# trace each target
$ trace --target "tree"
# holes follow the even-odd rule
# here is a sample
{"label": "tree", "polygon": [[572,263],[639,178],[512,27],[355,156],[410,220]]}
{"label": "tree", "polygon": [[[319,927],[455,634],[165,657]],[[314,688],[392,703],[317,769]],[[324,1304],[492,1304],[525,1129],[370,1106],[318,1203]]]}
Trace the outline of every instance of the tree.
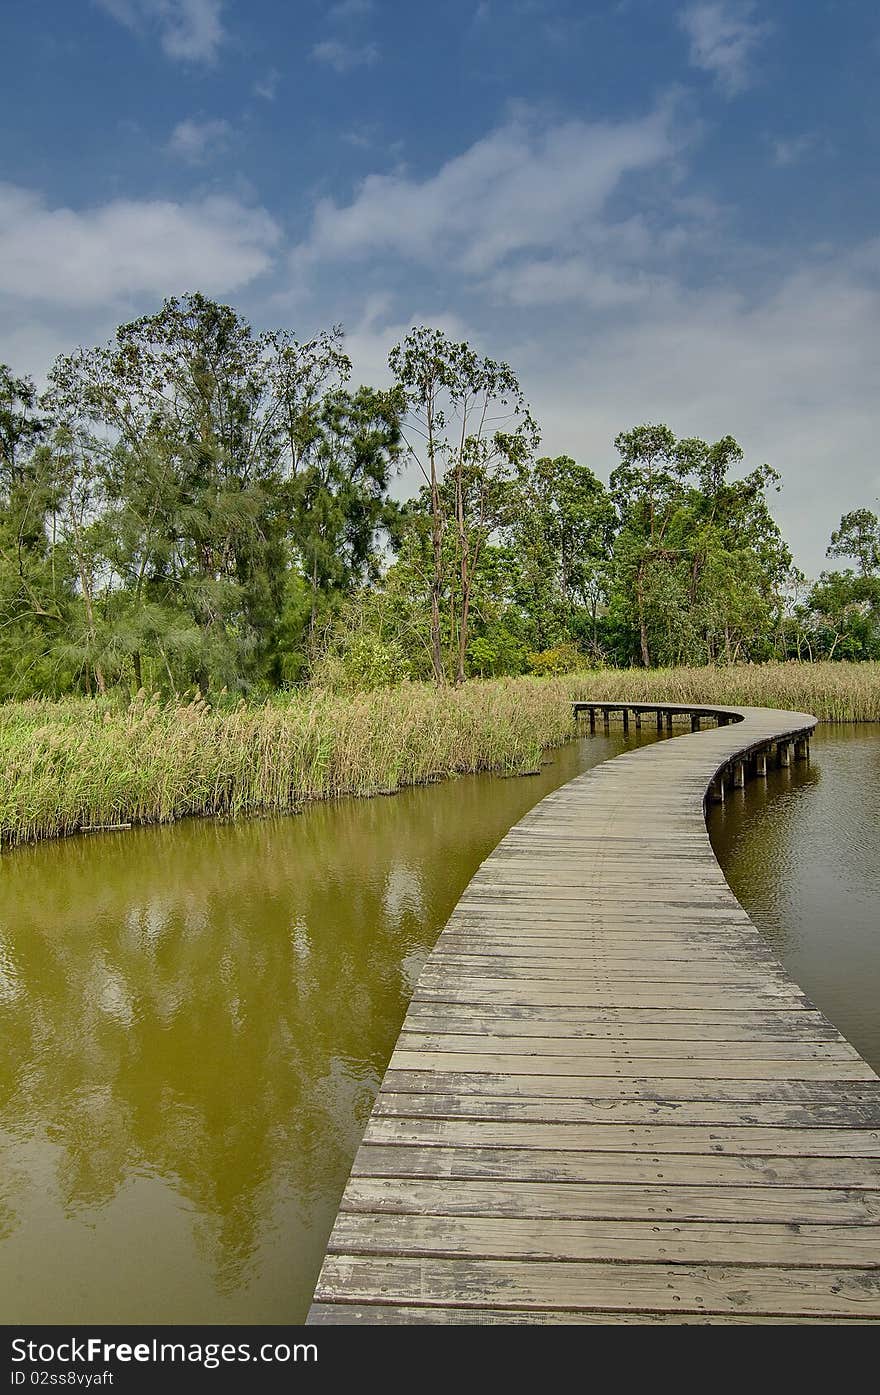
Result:
{"label": "tree", "polygon": [[828,557],[848,557],[856,559],[862,576],[874,576],[880,568],[880,522],[876,514],[866,508],[859,508],[842,516],[838,530],[832,532],[827,553]]}
{"label": "tree", "polygon": [[[328,428],[327,394],[339,393],[351,370],[336,330],[302,344],[285,331],[256,334],[235,311],[196,294],[166,301],[159,312],[120,327],[112,344],[60,358],[51,372],[53,409],[77,431],[88,430],[107,498],[112,571],[128,600],[120,621],[131,644],[135,682],[141,683],[142,663],[136,635],[154,636],[165,669],[171,674],[170,650],[200,685],[278,677],[277,639],[288,591],[287,572],[296,559],[290,508],[296,506],[297,489],[289,487],[324,443]],[[168,645],[155,635],[164,626]]]}
{"label": "tree", "polygon": [[17,378],[6,365],[0,365],[0,696],[26,695],[32,692],[50,691],[67,680],[50,654],[65,631],[75,602],[72,583],[63,559],[55,548],[55,499],[45,446],[51,423],[40,408],[34,384],[27,378]]}
{"label": "tree", "polygon": [[427,496],[425,502],[431,521],[432,572],[430,593],[432,666],[436,683],[446,680],[442,641],[441,605],[448,582],[443,543],[450,524],[454,530],[457,603],[454,616],[452,669],[456,683],[464,681],[469,638],[474,577],[482,550],[492,533],[506,521],[512,482],[538,441],[538,433],[515,375],[508,365],[477,354],[467,343],[450,341],[442,331],[421,327],[412,330],[389,354],[389,365],[404,395],[407,411],[404,423],[404,440],[425,481]]}
{"label": "tree", "polygon": [[633,624],[637,631],[637,652],[641,663],[701,663],[721,658],[766,657],[783,612],[782,590],[792,557],[770,512],[766,492],[778,483],[778,474],[765,464],[735,481],[729,472],[743,460],[742,449],[730,435],[710,444],[698,438],[677,439],[668,427],[648,425],[620,434],[615,443],[623,458],[611,477],[611,492],[620,518],[613,554],[613,582],[608,619],[622,636]]}
{"label": "tree", "polygon": [[541,651],[566,640],[583,638],[598,655],[598,613],[605,596],[616,517],[613,504],[600,480],[590,469],[567,456],[543,457],[521,472],[519,504],[510,537],[521,566],[521,598],[527,603],[536,626],[532,646]]}
{"label": "tree", "polygon": [[639,635],[639,649],[642,666],[649,667],[652,661],[649,640],[648,613],[651,603],[648,591],[648,582],[661,583],[665,565],[676,560],[676,549],[670,542],[670,531],[683,502],[682,476],[685,468],[677,453],[677,440],[668,426],[647,424],[619,434],[613,442],[622,460],[610,476],[610,491],[619,514],[620,536],[617,561],[635,601]]}
{"label": "tree", "polygon": [[355,394],[338,388],[326,396],[315,422],[313,438],[299,460],[289,488],[291,535],[301,557],[310,593],[309,633],[313,642],[319,613],[334,596],[343,597],[378,575],[378,530],[393,526],[398,511],[387,496],[391,475],[400,452],[402,399],[399,390],[381,392],[362,386]]}

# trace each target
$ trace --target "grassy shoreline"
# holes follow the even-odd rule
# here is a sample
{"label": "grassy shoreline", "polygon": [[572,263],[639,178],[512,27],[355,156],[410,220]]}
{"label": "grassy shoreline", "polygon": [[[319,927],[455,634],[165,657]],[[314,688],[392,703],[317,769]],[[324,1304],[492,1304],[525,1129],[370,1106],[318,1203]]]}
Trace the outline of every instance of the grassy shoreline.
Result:
{"label": "grassy shoreline", "polygon": [[590,671],[549,679],[526,678],[473,681],[456,691],[415,684],[350,695],[312,691],[259,704],[213,709],[203,700],[165,704],[140,694],[126,709],[113,700],[31,701],[0,706],[0,848],[110,825],[170,822],[190,815],[221,816],[294,810],[310,800],[383,793],[461,773],[495,770],[517,772],[535,768],[544,752],[573,736],[571,701],[582,698],[765,705],[809,711],[825,720],[880,720],[880,664],[787,664],[717,669]]}

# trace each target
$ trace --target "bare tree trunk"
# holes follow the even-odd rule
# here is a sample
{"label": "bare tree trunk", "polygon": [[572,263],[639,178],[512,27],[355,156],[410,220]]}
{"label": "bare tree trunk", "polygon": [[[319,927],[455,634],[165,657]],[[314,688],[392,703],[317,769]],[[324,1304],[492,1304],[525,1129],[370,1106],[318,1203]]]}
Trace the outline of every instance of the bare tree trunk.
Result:
{"label": "bare tree trunk", "polygon": [[637,583],[636,588],[639,623],[641,658],[642,663],[645,668],[650,668],[651,664],[644,607],[644,600],[642,578],[642,570],[641,565],[637,575]]}
{"label": "bare tree trunk", "polygon": [[465,680],[465,672],[466,656],[469,628],[470,594],[470,580],[462,577],[462,587],[461,618],[458,651],[457,685],[462,685]]}
{"label": "bare tree trunk", "polygon": [[431,591],[431,653],[434,682],[441,687],[445,680],[441,639],[441,603],[443,580],[443,524],[439,485],[437,477],[432,424],[429,420],[429,447],[432,520],[433,572]]}
{"label": "bare tree trunk", "polygon": [[457,686],[465,682],[465,665],[468,631],[471,585],[469,547],[464,515],[464,502],[460,463],[456,477],[456,516],[459,550],[461,597],[461,604],[456,681]]}
{"label": "bare tree trunk", "polygon": [[316,612],[318,581],[317,574],[317,554],[315,550],[313,553],[313,561],[311,581],[311,594],[310,627],[309,631],[310,641],[310,646],[314,646],[314,639],[316,624]]}
{"label": "bare tree trunk", "polygon": [[[91,587],[86,570],[85,558],[81,542],[81,533],[79,525],[71,507],[70,514],[71,526],[76,549],[77,567],[82,590],[88,625],[88,637],[93,645],[96,638],[96,631]],[[92,665],[98,690],[101,695],[106,694],[106,683],[102,666],[95,660]]]}

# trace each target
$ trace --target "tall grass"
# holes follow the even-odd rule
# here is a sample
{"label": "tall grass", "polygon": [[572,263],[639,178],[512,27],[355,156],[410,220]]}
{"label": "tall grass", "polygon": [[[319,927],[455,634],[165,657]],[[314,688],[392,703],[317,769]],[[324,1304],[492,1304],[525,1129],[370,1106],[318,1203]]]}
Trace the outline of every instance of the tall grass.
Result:
{"label": "tall grass", "polygon": [[261,704],[214,710],[203,700],[166,704],[142,694],[123,710],[112,700],[31,701],[0,706],[0,845],[8,846],[112,824],[166,822],[192,814],[230,816],[249,812],[290,810],[314,799],[387,792],[454,774],[493,769],[517,773],[537,766],[542,750],[562,743],[574,733],[570,703],[578,698],[741,704],[794,708],[833,720],[880,720],[880,664],[782,665],[756,667],[585,672],[554,679],[525,678],[470,682],[458,691],[413,684],[350,696],[314,691]]}
{"label": "tall grass", "polygon": [[880,662],[847,663],[837,662],[806,664],[792,662],[760,665],[656,669],[605,670],[571,676],[574,685],[598,700],[628,698],[633,701],[762,706],[807,712],[827,721],[880,721]]}
{"label": "tall grass", "polygon": [[316,693],[228,710],[213,710],[200,698],[186,705],[139,698],[122,712],[110,702],[72,699],[55,702],[33,701],[0,707],[0,843],[9,845],[112,824],[167,822],[190,814],[221,815],[293,809],[308,800],[391,791],[456,773],[495,769],[513,772],[536,767],[542,748],[563,742],[572,732],[569,685],[565,680],[470,683],[460,690],[439,691],[421,684],[346,696]]}

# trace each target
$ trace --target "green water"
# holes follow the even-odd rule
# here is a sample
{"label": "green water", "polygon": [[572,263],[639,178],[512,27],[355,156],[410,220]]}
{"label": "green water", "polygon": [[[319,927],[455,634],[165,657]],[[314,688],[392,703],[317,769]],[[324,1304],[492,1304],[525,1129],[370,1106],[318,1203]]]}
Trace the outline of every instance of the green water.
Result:
{"label": "green water", "polygon": [[811,762],[772,772],[767,782],[753,781],[721,809],[715,805],[708,821],[714,847],[731,887],[795,980],[871,1064],[880,1073],[880,727],[876,724],[820,726],[813,737]]}
{"label": "green water", "polygon": [[316,805],[298,816],[225,825],[200,821],[71,839],[18,850],[0,859],[0,1322],[293,1322],[303,1319],[350,1164],[422,963],[469,878],[510,826],[549,790],[624,747],[623,737],[613,735],[565,747],[534,778],[469,777],[387,798]]}
{"label": "green water", "polygon": [[[634,741],[636,733],[584,740],[557,753],[539,776],[524,779],[468,778],[387,798],[316,806],[297,817],[224,825],[200,822],[74,839],[17,851],[0,859],[0,1320],[7,1322],[297,1322],[303,1318],[350,1163],[421,965],[467,881],[509,826],[549,790]],[[880,949],[876,912],[880,848],[880,737],[876,729],[854,728],[820,734],[811,766],[780,773],[712,816],[713,834],[735,888],[801,983],[865,1053],[880,1062],[877,1014]]]}

